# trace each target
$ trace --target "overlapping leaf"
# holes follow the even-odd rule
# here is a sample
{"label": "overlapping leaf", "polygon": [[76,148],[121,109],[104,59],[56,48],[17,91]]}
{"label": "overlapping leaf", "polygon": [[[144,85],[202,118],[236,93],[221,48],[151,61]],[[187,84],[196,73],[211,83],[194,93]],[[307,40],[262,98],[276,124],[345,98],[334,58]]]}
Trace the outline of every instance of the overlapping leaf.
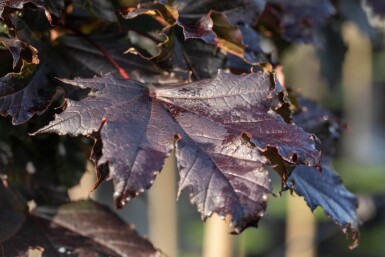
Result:
{"label": "overlapping leaf", "polygon": [[[11,72],[0,78],[0,114],[4,116],[11,115],[13,124],[20,124],[25,122],[31,118],[34,114],[40,114],[44,112],[51,102],[57,85],[49,79],[54,75],[50,67],[53,61],[49,55],[50,46],[47,42],[49,24],[42,9],[34,10],[27,9],[23,11],[23,15],[10,17],[10,25],[7,26],[12,29],[13,38],[1,40],[9,49],[13,56],[15,66],[18,62],[23,63],[20,72]],[[39,60],[37,54],[39,51],[39,58],[41,54],[46,55],[44,60]],[[19,55],[24,52],[22,48],[28,49],[28,55]],[[22,62],[18,60],[22,58]]]}
{"label": "overlapping leaf", "polygon": [[182,41],[177,40],[175,43],[174,53],[173,54],[176,58],[174,66],[178,69],[182,70],[191,71],[193,79],[206,79],[215,77],[219,69],[225,66],[225,55],[218,49],[199,40],[194,40]]}
{"label": "overlapping leaf", "polygon": [[84,12],[85,10],[87,13],[87,15],[106,21],[111,22],[118,22],[117,17],[115,12],[115,8],[112,2],[111,1],[101,0],[91,0],[89,1],[74,1],[73,3],[73,7],[77,9],[76,11]]}
{"label": "overlapping leaf", "polygon": [[0,37],[0,44],[4,45],[9,51],[11,53],[13,60],[13,68],[14,70],[16,66],[21,63],[21,59],[29,63],[38,64],[39,60],[37,54],[37,49],[34,47],[25,43],[22,41],[16,38],[12,38]]}
{"label": "overlapping leaf", "polygon": [[[198,4],[194,3],[181,2],[175,2],[175,6],[168,5],[161,2],[156,2],[144,3],[124,11],[124,18],[129,19],[136,17],[140,14],[145,14],[154,15],[156,12],[158,18],[165,27],[167,29],[177,24],[183,28],[184,39],[200,39],[207,43],[218,47],[241,58],[245,58],[245,46],[242,40],[242,31],[235,25],[239,22],[249,24],[252,20],[256,18],[263,9],[265,1],[234,1],[226,5],[220,4],[216,1],[212,1],[206,5],[202,5],[201,1]],[[243,9],[243,16],[234,14]],[[168,35],[168,38],[172,38],[174,35]],[[197,8],[190,9],[191,5]],[[232,15],[229,19],[227,15]],[[215,10],[221,10],[221,12]]]}
{"label": "overlapping leaf", "polygon": [[[186,187],[190,189],[190,197],[204,219],[215,212],[223,216],[231,214],[236,233],[249,226],[256,226],[266,207],[266,195],[272,188],[264,166],[275,165],[293,168],[297,163],[308,164],[298,166],[288,180],[289,172],[280,172],[287,186],[294,181],[293,189],[303,196],[313,210],[319,204],[341,227],[355,230],[358,223],[355,214],[356,200],[342,185],[332,169],[329,158],[324,158],[321,164],[324,170],[322,174],[311,166],[318,165],[319,157],[313,137],[295,126],[286,123],[288,117],[281,117],[282,91],[272,75],[262,73],[239,77],[220,73],[216,79],[160,88],[138,82],[118,80],[109,75],[104,78],[65,80],[66,83],[79,86],[74,91],[66,90],[68,98],[64,112],[43,131],[55,131],[60,134],[91,135],[95,140],[92,157],[97,166],[98,183],[109,176],[115,181],[115,203],[119,208],[128,200],[151,186],[165,159],[175,145],[180,174],[179,193]],[[135,1],[135,7],[127,9],[127,17],[138,20],[121,21],[112,28],[111,24],[117,21],[111,1],[97,0],[70,3],[65,10],[64,1],[10,0],[0,2],[0,17],[11,26],[2,43],[13,56],[13,68],[21,66],[21,60],[29,62],[21,53],[23,48],[38,51],[41,63],[36,70],[26,63],[22,72],[8,74],[0,79],[0,111],[2,115],[11,115],[15,124],[23,123],[35,113],[42,113],[50,102],[57,81],[47,83],[50,77],[72,78],[76,76],[88,77],[122,69],[127,71],[133,79],[148,83],[161,83],[178,80],[178,72],[192,71],[193,79],[212,78],[220,68],[230,67],[235,72],[249,72],[252,65],[269,61],[260,48],[258,29],[270,35],[267,27],[289,41],[319,43],[314,35],[327,18],[335,12],[330,0],[316,1],[269,0],[264,15],[278,23],[255,23],[266,4],[266,0],[205,1],[183,0],[150,2],[136,6],[140,0]],[[309,109],[296,114],[295,121],[308,132],[316,134],[322,139],[324,156],[332,154],[339,127],[324,112],[304,104]],[[60,152],[56,146],[75,145],[67,139],[52,141],[44,141],[53,146],[45,149],[49,161],[34,162],[57,172],[58,159],[73,164],[74,156],[56,157]],[[368,23],[358,0],[332,2],[348,18],[359,21],[365,30]],[[153,45],[142,50],[158,47],[162,50],[156,58],[149,60],[123,52],[141,42],[153,40]],[[48,180],[68,178],[63,171],[59,177],[53,172],[41,183],[41,177],[49,174],[36,165],[40,173],[26,177],[47,186],[57,185]],[[146,14],[156,18],[156,29],[168,37],[155,36],[154,27],[146,22],[136,25],[140,20],[138,14]],[[73,235],[95,251],[99,251],[98,245],[81,235]],[[29,227],[52,224],[40,218],[28,219]],[[9,153],[0,143],[0,173]],[[18,153],[33,152],[33,143],[20,144]],[[50,20],[49,11],[57,18],[57,27],[50,27],[46,20],[45,13]],[[28,162],[26,158],[17,155],[24,174]],[[40,187],[34,187],[36,194],[54,196]],[[25,219],[16,220],[10,225],[18,229]],[[55,229],[54,233],[73,233],[61,228]],[[11,69],[11,55],[6,52],[9,64],[5,70]],[[33,5],[38,8],[24,8],[21,12],[13,10]],[[189,40],[185,42],[181,38],[197,38],[203,40]],[[84,162],[75,164],[80,171]],[[112,256],[122,254],[110,252],[104,252]],[[76,250],[84,247],[74,243]],[[41,198],[33,196],[38,204]],[[379,6],[377,1],[367,1]],[[72,176],[69,185],[76,179]]]}
{"label": "overlapping leaf", "polygon": [[[64,205],[56,209],[40,207],[36,209],[29,215],[25,222],[19,222],[18,230],[11,232],[2,229],[1,233],[8,233],[6,238],[0,237],[0,246],[5,257],[22,256],[27,256],[30,249],[36,248],[43,252],[45,256],[71,255],[82,256],[141,257],[152,257],[161,256],[160,252],[157,251],[149,241],[139,236],[130,226],[126,224],[107,208],[101,205],[91,201],[81,201]],[[0,226],[9,225],[10,220],[15,220],[17,216],[15,215],[0,220]],[[15,210],[15,214],[20,213]]]}
{"label": "overlapping leaf", "polygon": [[[33,62],[37,62],[37,48],[40,56],[45,56],[40,61],[40,65],[36,66],[25,63],[23,69],[20,73],[10,73],[0,79],[0,114],[13,116],[13,124],[20,124],[31,118],[35,113],[40,114],[45,111],[51,101],[54,91],[58,85],[57,80],[49,79],[55,76],[66,77],[72,77],[76,75],[91,76],[102,73],[113,72],[117,70],[97,47],[101,48],[123,69],[130,71],[133,78],[144,81],[157,82],[170,79],[162,75],[163,71],[147,61],[132,55],[128,56],[123,54],[129,44],[125,33],[119,32],[115,29],[108,28],[100,34],[93,35],[88,38],[98,46],[93,45],[81,36],[63,36],[58,38],[53,45],[48,42],[46,26],[48,25],[42,12],[30,10],[26,10],[23,17],[13,17],[12,22],[15,29],[16,38],[1,41],[10,48],[14,58],[14,65],[19,61],[21,46],[30,48],[34,51]],[[173,83],[178,79],[172,78]]]}
{"label": "overlapping leaf", "polygon": [[[249,28],[256,23],[266,4],[266,0],[239,0],[226,2],[215,0],[198,1],[184,0],[176,1],[175,6],[179,9],[180,16],[177,23],[184,28],[185,39],[189,38],[188,30],[196,30],[192,38],[200,38],[206,42],[217,46],[243,59],[248,62],[253,62],[255,61],[245,49],[249,47],[253,48],[260,42],[256,41],[252,42],[243,39],[249,36],[249,32],[242,28]],[[192,20],[194,26],[190,26]],[[237,26],[241,24],[241,29]],[[190,21],[190,24],[184,21]],[[254,30],[250,33],[256,33]],[[208,39],[206,35],[209,35]]]}
{"label": "overlapping leaf", "polygon": [[17,9],[22,9],[25,3],[32,3],[36,6],[40,8],[44,8],[44,1],[42,0],[5,0],[0,2],[0,18],[3,18],[2,15],[4,11],[5,7],[7,7]]}
{"label": "overlapping leaf", "polygon": [[336,143],[340,136],[341,132],[341,122],[332,114],[317,103],[302,96],[298,95],[296,98],[298,103],[297,111],[293,117],[295,123],[306,131],[310,133],[315,134],[321,140],[322,144],[322,155],[332,156],[335,154],[336,148]]}
{"label": "overlapping leaf", "polygon": [[178,18],[179,14],[177,10],[163,1],[151,1],[149,2],[143,1],[143,3],[138,3],[138,4],[120,11],[125,19],[133,19],[139,15],[146,14],[153,16],[157,16],[161,19],[159,20],[162,25],[167,27],[175,25],[175,23]]}
{"label": "overlapping leaf", "polygon": [[29,137],[28,132],[34,127],[40,127],[48,122],[54,113],[53,110],[49,110],[45,115],[38,117],[27,123],[16,126],[12,126],[10,118],[4,119],[0,119],[0,173],[7,177],[14,189],[27,199],[34,199],[36,204],[53,205],[58,205],[63,203],[69,201],[68,189],[78,184],[82,175],[86,169],[87,157],[92,145],[90,141],[68,137],[60,137],[54,134],[48,134],[37,137]]}
{"label": "overlapping leaf", "polygon": [[[82,37],[71,35],[64,35],[57,39],[58,46],[53,50],[60,54],[58,61],[60,61],[60,67],[53,67],[57,76],[66,77],[75,75],[88,77],[97,74],[113,73],[119,76],[117,69],[106,58],[102,52]],[[119,32],[116,30],[106,30],[93,35],[89,35],[89,38],[108,53],[111,58],[134,79],[144,82],[156,83],[177,82],[178,78],[171,78],[165,75],[164,71],[149,61],[135,55],[122,53],[131,45],[127,39],[126,32]]]}
{"label": "overlapping leaf", "polygon": [[211,11],[208,14],[198,18],[195,18],[180,16],[177,22],[183,29],[185,39],[196,38],[201,39],[209,44],[216,45],[221,48],[229,52],[242,58],[244,57],[244,53],[245,47],[242,40],[242,33],[237,26],[231,25],[224,14],[219,12]]}
{"label": "overlapping leaf", "polygon": [[346,189],[342,182],[341,178],[336,174],[332,165],[330,158],[324,157],[321,164],[322,168],[322,173],[315,169],[307,166],[299,165],[292,173],[288,180],[292,183],[292,187],[299,195],[303,196],[310,209],[313,211],[320,205],[324,210],[325,214],[332,218],[343,229],[344,233],[351,233],[353,241],[350,247],[354,248],[358,245],[359,237],[358,227],[360,223],[358,220],[356,212],[357,206],[357,197]]}
{"label": "overlapping leaf", "polygon": [[[125,18],[133,18],[140,14],[148,13],[149,15],[154,10],[163,17],[164,20],[172,21],[172,17],[175,21],[179,16],[190,17],[197,17],[207,15],[210,11],[221,12],[227,17],[232,25],[235,25],[240,22],[250,24],[255,21],[265,8],[266,0],[237,0],[224,3],[223,1],[215,0],[196,1],[192,0],[178,0],[176,1],[169,1],[173,3],[171,4],[167,1],[136,1],[140,3],[135,3],[126,10],[122,10],[125,14]],[[173,21],[168,23],[172,25]],[[242,12],[242,16],[238,14]]]}
{"label": "overlapping leaf", "polygon": [[332,218],[338,224],[339,224],[345,233],[351,232],[353,242],[351,245],[352,249],[358,245],[359,237],[358,227],[360,223],[356,214],[357,204],[357,198],[343,186],[341,178],[335,172],[333,168],[331,156],[335,153],[335,145],[336,141],[339,137],[340,127],[336,118],[317,104],[301,97],[299,102],[301,109],[294,116],[294,121],[308,132],[315,133],[323,142],[322,148],[323,154],[321,165],[322,169],[322,173],[311,167],[300,165],[296,167],[287,181],[287,185],[292,187],[298,194],[303,196],[308,205],[312,211],[318,206],[321,206],[326,214]]}
{"label": "overlapping leaf", "polygon": [[0,78],[0,114],[4,116],[8,115],[12,116],[12,120],[13,124],[20,124],[31,118],[35,113],[39,114],[45,111],[51,101],[54,91],[49,85],[48,79],[46,75],[46,71],[44,67],[35,71],[31,70],[32,66],[27,64],[25,64],[22,71],[19,73],[10,73],[5,76]]}
{"label": "overlapping leaf", "polygon": [[46,12],[44,2],[43,0],[4,0],[0,2],[0,18],[2,19],[6,18],[4,16],[4,11],[6,7],[16,9],[23,9],[25,4],[31,3],[32,4],[41,9],[45,11],[45,15],[49,22],[52,23],[52,19],[50,14],[47,10]]}
{"label": "overlapping leaf", "polygon": [[273,28],[282,35],[282,37],[289,41],[297,43],[313,43],[318,44],[316,37],[317,30],[326,20],[330,16],[335,13],[335,9],[329,0],[322,0],[318,1],[306,0],[295,1],[285,0],[269,0],[264,14],[268,21],[265,25],[269,27],[277,25],[273,21],[275,17],[278,27],[279,28]]}
{"label": "overlapping leaf", "polygon": [[87,98],[77,101],[67,100],[65,110],[48,125],[37,132],[55,132],[61,134],[90,135],[98,130],[102,143],[102,154],[95,154],[98,166],[108,164],[110,177],[114,180],[115,186],[114,198],[117,206],[121,207],[125,202],[151,186],[166,157],[172,151],[174,138],[177,138],[176,154],[181,175],[179,190],[189,186],[191,200],[197,207],[204,219],[215,212],[223,216],[231,214],[236,233],[249,226],[256,226],[259,218],[263,216],[266,205],[266,195],[270,190],[270,181],[264,168],[269,162],[262,154],[269,149],[275,149],[279,158],[288,163],[305,163],[311,166],[318,165],[319,153],[315,148],[314,137],[294,125],[287,124],[272,108],[282,89],[272,74],[262,73],[238,76],[220,72],[215,79],[158,88],[133,81],[118,80],[110,75],[102,78],[66,80],[64,82],[91,90]]}
{"label": "overlapping leaf", "polygon": [[264,52],[260,46],[261,38],[259,34],[248,24],[238,24],[239,29],[242,34],[242,41],[245,46],[243,58],[239,58],[239,56],[233,55],[231,54],[227,56],[226,66],[230,68],[232,71],[240,73],[247,73],[252,70],[252,66],[262,63],[268,63],[270,58],[268,54]]}
{"label": "overlapping leaf", "polygon": [[13,60],[13,67],[14,69],[20,59],[20,54],[22,47],[22,42],[16,39],[1,38],[0,36],[0,43],[4,45],[10,52],[12,54]]}
{"label": "overlapping leaf", "polygon": [[224,2],[219,0],[206,0],[202,1],[186,0],[176,0],[175,4],[183,15],[191,14],[198,15],[207,14],[211,10],[223,13],[228,18],[230,23],[234,25],[240,22],[248,24],[252,24],[258,17],[264,9],[266,4],[266,0],[240,0],[228,1]]}

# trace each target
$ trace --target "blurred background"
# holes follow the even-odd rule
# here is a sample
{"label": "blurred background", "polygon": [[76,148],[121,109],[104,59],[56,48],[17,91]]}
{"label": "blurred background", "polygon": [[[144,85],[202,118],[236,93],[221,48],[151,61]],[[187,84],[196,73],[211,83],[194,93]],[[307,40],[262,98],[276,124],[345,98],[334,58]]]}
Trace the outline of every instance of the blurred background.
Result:
{"label": "blurred background", "polygon": [[[342,45],[332,39],[329,43],[337,49],[328,56],[320,49],[314,46],[304,45],[291,46],[278,54],[284,69],[285,81],[286,85],[321,103],[344,121],[347,125],[340,143],[338,154],[334,162],[337,171],[341,176],[347,189],[359,196],[359,216],[362,222],[360,246],[353,250],[347,249],[350,243],[337,225],[323,214],[323,210],[318,207],[313,215],[302,198],[286,192],[279,196],[270,196],[267,215],[260,221],[259,229],[249,228],[238,236],[229,235],[227,223],[214,216],[203,224],[198,213],[188,200],[188,192],[183,192],[179,200],[175,202],[178,177],[175,167],[175,158],[171,157],[152,188],[142,196],[133,200],[117,213],[128,222],[134,224],[140,233],[149,237],[157,248],[162,249],[167,256],[193,257],[197,256],[212,257],[270,257],[283,256],[290,257],[337,256],[378,257],[385,256],[385,245],[382,241],[385,237],[385,120],[383,115],[385,104],[385,23],[372,18],[371,22],[376,24],[376,41],[370,33],[365,33],[353,23],[345,22],[342,26]],[[93,168],[91,164],[79,184],[70,190],[70,195],[73,200],[87,197],[94,182]],[[327,58],[341,59],[338,55],[338,51],[346,51],[340,78],[333,80],[326,76],[340,71],[331,64],[328,71],[322,70],[321,63]],[[112,207],[112,183],[104,183],[90,196]],[[279,192],[281,183],[279,177],[274,177],[274,192]],[[271,47],[267,42],[266,48]]]}
{"label": "blurred background", "polygon": [[[293,44],[275,39],[260,27],[261,41],[257,44],[266,53],[272,53],[272,61],[280,63],[279,68],[284,67],[282,78],[287,86],[320,103],[344,121],[345,127],[334,163],[336,170],[341,176],[347,189],[357,195],[359,199],[358,215],[362,221],[360,246],[353,250],[349,250],[350,241],[337,225],[318,208],[312,213],[302,197],[292,194],[288,191],[279,194],[281,183],[279,176],[272,172],[274,196],[269,196],[267,213],[259,223],[259,229],[249,228],[238,236],[229,235],[228,216],[225,221],[214,216],[203,223],[195,207],[190,204],[188,191],[183,191],[177,202],[177,184],[179,179],[174,157],[170,157],[152,188],[139,197],[132,200],[121,210],[116,211],[126,222],[134,224],[139,233],[147,237],[168,256],[193,257],[330,257],[385,257],[385,147],[385,119],[383,113],[385,109],[385,18],[372,15],[371,10],[359,13],[354,8],[362,3],[370,1],[346,0],[330,2],[340,2],[340,16],[330,18],[328,26],[321,27],[319,45]],[[77,180],[75,166],[82,174],[85,155],[68,157],[81,162],[66,166],[64,157],[54,169],[50,166],[35,175],[37,169],[21,161],[19,172],[28,179],[34,176],[39,180],[47,181],[58,174],[57,184],[72,185],[72,180]],[[94,165],[90,162],[79,184],[69,190],[71,201],[90,197],[107,205],[114,209],[112,198],[113,186],[111,182],[103,182],[95,191],[90,192],[95,182]],[[37,153],[48,159],[65,148],[63,142],[70,145],[80,144],[80,140],[68,137],[54,138],[42,135],[42,143],[46,139],[45,147],[22,150]],[[9,65],[0,65],[0,74],[6,74],[11,67],[12,55],[6,50]],[[7,133],[10,125],[0,122],[0,136]],[[22,141],[17,141],[16,149],[26,148]],[[92,146],[92,142],[82,138],[84,145]],[[45,178],[51,169],[58,173]],[[100,72],[98,65],[92,64],[93,68]],[[16,155],[22,160],[30,156]],[[68,45],[82,46],[82,44],[68,43]],[[68,151],[71,156],[79,152]],[[138,20],[136,24],[143,25],[142,20]],[[53,109],[46,115],[52,117]],[[32,140],[26,133],[19,133]],[[49,146],[60,148],[53,151]],[[47,199],[56,196],[47,194]],[[14,126],[12,130],[16,131],[19,127]],[[1,55],[2,61],[7,59]],[[55,191],[50,188],[47,192]],[[19,173],[15,172],[16,179]]]}

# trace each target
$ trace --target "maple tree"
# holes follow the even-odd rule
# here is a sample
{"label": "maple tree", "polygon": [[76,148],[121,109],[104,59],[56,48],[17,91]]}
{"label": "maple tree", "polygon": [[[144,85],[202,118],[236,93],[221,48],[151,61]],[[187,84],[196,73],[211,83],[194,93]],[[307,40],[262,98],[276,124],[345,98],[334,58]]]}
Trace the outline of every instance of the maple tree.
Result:
{"label": "maple tree", "polygon": [[[47,1],[9,0],[0,2],[0,111],[1,115],[0,156],[0,227],[4,227],[4,221],[12,220],[5,230],[0,231],[0,246],[11,254],[42,246],[47,254],[67,239],[61,237],[49,242],[46,238],[57,230],[71,238],[71,250],[80,253],[96,252],[102,256],[127,256],[116,241],[127,237],[127,246],[138,256],[155,256],[159,254],[149,242],[139,237],[130,229],[120,230],[121,222],[109,211],[91,201],[70,203],[65,190],[78,182],[88,156],[94,162],[98,180],[96,186],[106,179],[113,179],[115,191],[113,196],[116,208],[122,208],[126,202],[144,192],[153,184],[167,157],[175,149],[180,180],[178,196],[183,189],[189,190],[191,202],[196,206],[203,220],[215,213],[221,216],[230,215],[234,233],[239,233],[249,227],[256,227],[266,211],[267,195],[273,192],[269,173],[276,171],[282,179],[282,191],[290,189],[302,196],[313,211],[318,205],[353,239],[352,248],[358,244],[357,198],[345,188],[331,165],[341,127],[337,118],[317,104],[289,90],[277,78],[275,69],[280,63],[261,47],[261,40],[270,40],[281,50],[293,43],[327,44],[331,33],[327,24],[333,23],[338,31],[343,20],[349,18],[347,8],[361,8],[357,3],[342,1],[237,0],[225,2],[216,0],[194,1],[190,0],[162,1],[73,1],[55,0]],[[95,237],[87,228],[101,219],[110,221],[117,236],[106,240],[102,234]],[[331,72],[324,67],[323,71],[330,84],[334,84],[340,74],[338,68]],[[384,13],[381,1],[372,0],[367,2],[382,17]],[[35,228],[43,232],[42,236],[33,241],[26,240]],[[28,211],[25,201],[32,199],[39,205],[34,211]],[[56,216],[45,209],[44,205],[54,205]],[[90,212],[95,220],[86,219],[83,212]],[[86,139],[72,137],[82,135],[93,139],[93,143]],[[87,227],[74,229],[80,224]]]}

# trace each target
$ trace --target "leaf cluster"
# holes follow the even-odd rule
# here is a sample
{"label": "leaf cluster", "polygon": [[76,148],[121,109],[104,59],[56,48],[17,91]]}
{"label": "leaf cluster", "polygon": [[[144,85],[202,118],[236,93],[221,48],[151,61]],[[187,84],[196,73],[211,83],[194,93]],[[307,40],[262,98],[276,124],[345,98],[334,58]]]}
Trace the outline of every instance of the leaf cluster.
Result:
{"label": "leaf cluster", "polygon": [[[86,227],[80,235],[77,223],[86,226],[110,219],[111,213],[94,202],[68,203],[67,189],[77,183],[85,167],[87,156],[95,163],[97,178],[96,186],[106,179],[113,180],[115,191],[113,197],[117,209],[152,186],[169,153],[175,150],[180,178],[178,195],[185,188],[189,190],[191,200],[201,214],[203,220],[215,213],[223,217],[230,214],[234,233],[239,233],[249,227],[256,227],[266,211],[267,195],[273,193],[269,173],[276,171],[282,179],[282,190],[290,189],[303,196],[312,210],[319,206],[345,231],[351,231],[355,246],[358,242],[357,198],[342,185],[331,165],[342,125],[334,116],[315,103],[289,91],[277,78],[279,63],[277,54],[265,50],[266,41],[273,44],[280,53],[293,43],[309,43],[319,46],[323,73],[332,87],[338,83],[346,48],[341,36],[341,23],[348,19],[355,20],[370,36],[374,34],[358,1],[340,0],[336,1],[240,0],[231,1],[205,0],[146,1],[102,0],[81,1],[53,0],[9,0],[0,2],[0,114],[5,117],[0,119],[0,176],[1,222],[8,220],[9,215],[14,215],[7,230],[1,231],[0,246],[12,253],[40,245],[47,253],[68,239],[71,250],[86,254],[91,248],[101,256],[125,256],[116,243],[123,237],[138,245],[136,257],[157,254],[150,243],[140,238],[130,230],[121,231],[115,223],[117,236],[110,245],[102,243],[104,236],[96,237],[88,233]],[[382,1],[366,1],[380,17],[384,15]],[[27,211],[24,199],[33,200],[39,205],[34,211]],[[48,242],[47,237],[56,231],[68,236]],[[42,231],[42,237],[28,242],[35,228]],[[83,211],[93,213],[94,220],[85,220]],[[337,56],[330,51],[335,41],[339,50]],[[336,57],[338,66],[330,68],[330,59]],[[57,209],[40,209],[45,205],[53,205]],[[80,246],[76,238],[87,238]]]}

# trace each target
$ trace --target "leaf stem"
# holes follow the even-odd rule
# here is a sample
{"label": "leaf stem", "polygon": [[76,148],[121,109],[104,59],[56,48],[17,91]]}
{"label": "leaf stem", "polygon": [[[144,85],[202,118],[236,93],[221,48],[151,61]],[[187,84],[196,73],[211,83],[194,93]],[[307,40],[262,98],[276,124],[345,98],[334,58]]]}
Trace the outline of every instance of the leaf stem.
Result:
{"label": "leaf stem", "polygon": [[86,35],[81,31],[78,29],[73,27],[67,26],[67,28],[68,28],[72,31],[86,40],[103,54],[106,59],[116,68],[121,76],[125,79],[130,79],[130,77],[123,67],[121,67],[111,56],[103,47],[94,40]]}

